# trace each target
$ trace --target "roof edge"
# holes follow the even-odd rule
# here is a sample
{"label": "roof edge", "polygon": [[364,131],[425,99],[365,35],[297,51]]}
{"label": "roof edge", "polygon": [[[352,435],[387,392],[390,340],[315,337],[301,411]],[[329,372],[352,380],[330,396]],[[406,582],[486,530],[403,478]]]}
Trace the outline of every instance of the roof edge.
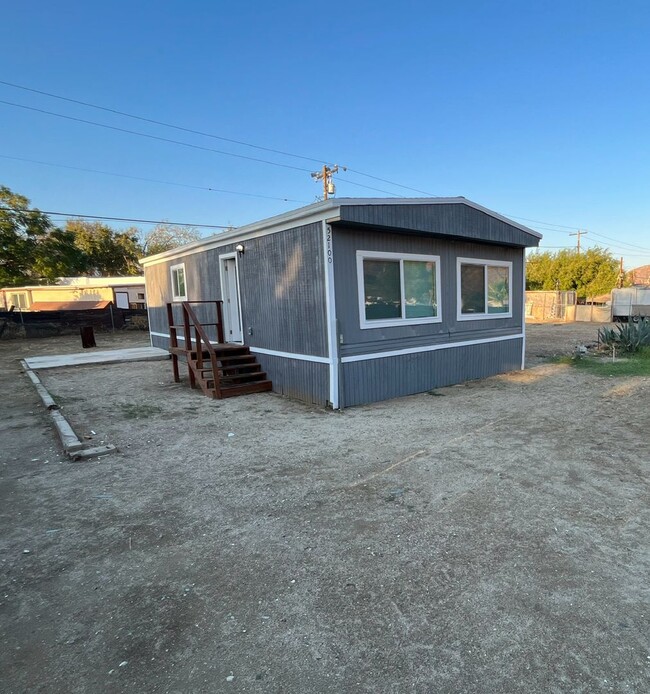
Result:
{"label": "roof edge", "polygon": [[542,234],[514,221],[503,215],[461,196],[449,197],[391,198],[333,198],[315,203],[239,227],[227,232],[218,233],[191,243],[139,259],[139,263],[144,267],[175,259],[180,256],[199,251],[206,246],[212,248],[236,241],[250,234],[268,229],[270,234],[274,228],[281,227],[293,222],[310,219],[309,223],[320,220],[333,220],[341,206],[418,205],[449,204],[464,204],[486,214],[526,233],[537,239],[542,239]]}

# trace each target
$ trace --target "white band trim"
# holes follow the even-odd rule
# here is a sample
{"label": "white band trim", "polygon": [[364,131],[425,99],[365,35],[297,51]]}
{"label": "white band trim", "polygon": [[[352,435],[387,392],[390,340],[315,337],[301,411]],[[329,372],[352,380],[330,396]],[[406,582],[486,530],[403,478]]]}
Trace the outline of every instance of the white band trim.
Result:
{"label": "white band trim", "polygon": [[330,362],[329,358],[302,354],[284,352],[249,346],[250,352],[259,353],[271,356],[275,356],[289,359],[293,359],[324,364],[329,364]]}
{"label": "white band trim", "polygon": [[[329,358],[295,353],[291,353],[255,347],[248,345],[251,352],[264,354],[266,355],[312,362],[318,363],[329,364],[330,362]],[[155,332],[151,332],[151,335],[170,339],[170,334]],[[177,340],[184,341],[184,337],[180,336],[177,336]],[[211,341],[211,345],[217,345],[220,343]],[[243,344],[241,343],[233,343],[236,344]]]}
{"label": "white band trim", "polygon": [[523,338],[525,334],[521,333],[520,334],[473,340],[418,347],[368,354],[357,355],[344,357],[340,360],[344,363],[355,362],[376,359],[427,352],[489,343]]}
{"label": "white band trim", "polygon": [[323,220],[322,225],[322,239],[324,258],[324,268],[326,315],[329,362],[329,401],[332,409],[339,409],[340,400],[339,391],[339,368],[335,297],[333,261],[333,247],[332,228]]}

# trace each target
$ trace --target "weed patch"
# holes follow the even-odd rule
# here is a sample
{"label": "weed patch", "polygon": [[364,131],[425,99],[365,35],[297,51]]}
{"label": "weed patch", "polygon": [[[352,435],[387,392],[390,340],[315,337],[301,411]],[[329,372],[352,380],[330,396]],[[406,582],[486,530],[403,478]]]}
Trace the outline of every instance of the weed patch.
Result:
{"label": "weed patch", "polygon": [[582,356],[574,357],[566,356],[555,359],[554,363],[568,364],[585,371],[601,376],[650,376],[650,348],[644,346],[638,352],[627,354],[623,357],[614,359],[610,356]]}

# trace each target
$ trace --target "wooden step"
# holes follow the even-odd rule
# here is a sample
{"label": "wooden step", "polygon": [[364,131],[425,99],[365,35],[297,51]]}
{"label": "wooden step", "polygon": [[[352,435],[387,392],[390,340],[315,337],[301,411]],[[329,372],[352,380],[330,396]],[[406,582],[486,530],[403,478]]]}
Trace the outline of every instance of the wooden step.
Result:
{"label": "wooden step", "polygon": [[239,385],[225,386],[221,386],[221,397],[223,398],[260,392],[270,391],[272,388],[272,382],[269,380],[265,380],[252,383]]}
{"label": "wooden step", "polygon": [[[233,376],[244,375],[261,370],[261,365],[257,362],[251,362],[253,363],[242,364],[224,367],[218,367],[218,373],[221,378],[227,378]],[[195,373],[201,377],[211,376],[213,375],[213,371],[211,367],[198,368],[196,364],[193,365]]]}
{"label": "wooden step", "polygon": [[224,365],[234,365],[240,363],[252,363],[256,362],[256,357],[250,353],[246,355],[221,356],[219,355],[217,356],[217,360]]}
{"label": "wooden step", "polygon": [[[241,384],[258,382],[266,379],[267,374],[264,372],[257,372],[252,374],[220,379],[220,386],[226,386],[237,385]],[[214,379],[206,376],[205,381],[209,388],[214,388],[215,386]]]}

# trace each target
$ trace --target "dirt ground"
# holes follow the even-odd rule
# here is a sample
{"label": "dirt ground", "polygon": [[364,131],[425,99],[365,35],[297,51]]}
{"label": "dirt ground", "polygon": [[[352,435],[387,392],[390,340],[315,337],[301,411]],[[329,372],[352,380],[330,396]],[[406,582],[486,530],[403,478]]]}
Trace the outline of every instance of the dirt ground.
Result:
{"label": "dirt ground", "polygon": [[[530,369],[338,413],[314,408],[268,393],[215,402],[172,380],[169,361],[46,370],[40,374],[79,434],[119,446],[116,455],[77,464],[65,460],[33,387],[18,370],[19,356],[78,351],[78,339],[0,342],[3,401],[1,464],[0,667],[2,692],[90,692],[465,693],[650,692],[649,412],[650,379],[602,378],[547,359],[596,341],[597,325],[529,325],[526,338]],[[98,348],[144,343],[143,335],[98,336]]]}

